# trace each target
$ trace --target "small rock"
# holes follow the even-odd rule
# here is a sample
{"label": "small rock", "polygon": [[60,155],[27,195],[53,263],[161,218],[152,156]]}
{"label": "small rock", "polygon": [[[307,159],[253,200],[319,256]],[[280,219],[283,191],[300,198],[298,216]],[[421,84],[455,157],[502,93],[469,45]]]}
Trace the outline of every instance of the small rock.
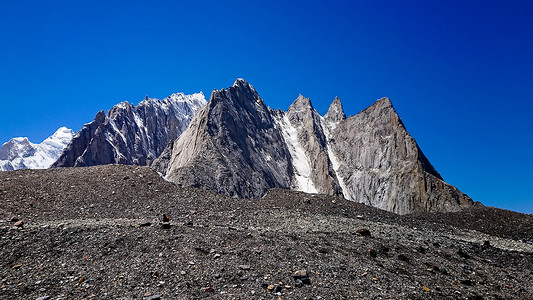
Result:
{"label": "small rock", "polygon": [[472,256],[471,255],[461,249],[459,250],[458,250],[457,254],[461,257],[467,259],[468,259]]}
{"label": "small rock", "polygon": [[292,276],[295,281],[300,280],[303,284],[307,284],[310,285],[311,283],[311,282],[306,270],[299,270],[292,274]]}
{"label": "small rock", "polygon": [[361,215],[357,215],[356,218],[360,220],[364,220],[364,217]]}
{"label": "small rock", "polygon": [[245,275],[241,277],[240,278],[241,281],[245,281],[248,280],[248,276]]}
{"label": "small rock", "polygon": [[282,291],[282,287],[280,286],[276,286],[274,290],[274,293],[280,293]]}
{"label": "small rock", "polygon": [[170,222],[170,217],[168,216],[169,215],[163,214],[162,218],[162,222]]}
{"label": "small rock", "polygon": [[160,300],[161,298],[161,296],[159,295],[154,295],[150,296],[144,299],[145,300]]}
{"label": "small rock", "polygon": [[217,273],[213,276],[217,279],[221,278],[221,275],[218,273]]}
{"label": "small rock", "polygon": [[376,251],[372,249],[368,249],[367,252],[368,255],[374,258],[377,257],[377,253]]}
{"label": "small rock", "polygon": [[194,249],[199,252],[203,253],[204,254],[209,254],[209,251],[200,247],[195,247]]}
{"label": "small rock", "polygon": [[20,221],[16,221],[13,225],[13,226],[22,228],[24,224],[24,221],[22,220],[18,220]]}
{"label": "small rock", "polygon": [[398,259],[405,262],[409,262],[409,258],[403,254],[399,254],[398,257]]}
{"label": "small rock", "polygon": [[267,290],[271,291],[274,290],[275,286],[273,285],[268,285],[267,288]]}
{"label": "small rock", "polygon": [[371,235],[370,231],[366,228],[360,228],[362,229],[358,229],[355,233],[357,234],[355,235],[362,236],[371,236]]}
{"label": "small rock", "polygon": [[251,266],[249,265],[239,265],[239,269],[244,270],[250,270],[251,268]]}
{"label": "small rock", "polygon": [[214,289],[211,287],[205,287],[204,290],[204,292],[214,292]]}
{"label": "small rock", "polygon": [[298,279],[296,279],[295,282],[295,287],[299,287],[298,288],[303,286],[303,284],[302,280]]}
{"label": "small rock", "polygon": [[218,253],[214,255],[213,258],[216,259],[221,257],[221,254],[218,254]]}
{"label": "small rock", "polygon": [[187,274],[186,271],[181,271],[180,274],[182,275],[186,275]]}
{"label": "small rock", "polygon": [[460,282],[461,284],[469,286],[473,285],[473,282],[469,279],[461,279]]}
{"label": "small rock", "polygon": [[48,295],[46,296],[40,297],[35,300],[48,300],[52,298],[52,297]]}

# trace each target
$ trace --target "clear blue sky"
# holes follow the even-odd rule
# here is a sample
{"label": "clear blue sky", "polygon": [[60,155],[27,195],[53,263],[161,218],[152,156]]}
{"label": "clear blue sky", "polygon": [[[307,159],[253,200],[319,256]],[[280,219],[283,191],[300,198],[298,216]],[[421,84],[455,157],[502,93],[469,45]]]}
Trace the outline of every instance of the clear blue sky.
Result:
{"label": "clear blue sky", "polygon": [[335,95],[340,97],[348,115],[353,115],[383,96],[389,97],[412,135],[446,181],[458,187],[474,199],[487,205],[533,213],[533,34],[532,1],[264,1],[0,1],[0,79],[2,110],[0,121],[0,143],[17,136],[25,136],[38,143],[64,125],[77,131],[100,110],[107,110],[120,101],[127,100],[136,104],[146,96],[163,98],[174,92],[194,93],[202,90],[208,98],[212,90],[230,86],[237,77],[242,77],[254,85],[267,104],[272,107],[286,109],[300,93],[310,98],[318,111],[324,114]]}

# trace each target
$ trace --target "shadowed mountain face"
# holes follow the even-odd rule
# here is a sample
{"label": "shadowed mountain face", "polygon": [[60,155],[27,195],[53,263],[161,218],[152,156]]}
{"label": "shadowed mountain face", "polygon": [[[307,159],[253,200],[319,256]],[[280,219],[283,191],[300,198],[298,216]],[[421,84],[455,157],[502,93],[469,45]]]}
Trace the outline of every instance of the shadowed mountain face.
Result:
{"label": "shadowed mountain face", "polygon": [[52,167],[68,167],[89,166],[115,163],[119,164],[148,165],[152,163],[154,159],[160,155],[169,142],[177,138],[187,126],[197,110],[204,106],[206,102],[202,93],[187,95],[176,93],[162,100],[146,98],[135,107],[127,102],[123,102],[116,105],[106,114],[102,111],[98,113],[93,121],[85,125],[76,135]]}
{"label": "shadowed mountain face", "polygon": [[154,162],[153,167],[170,180],[182,186],[199,187],[235,196],[250,198],[262,197],[271,187],[286,188],[312,193],[342,195],[347,199],[401,214],[419,211],[455,211],[472,205],[472,200],[453,186],[445,183],[406,130],[389,99],[383,98],[357,115],[346,118],[340,100],[336,98],[325,116],[321,117],[308,99],[300,95],[286,112],[268,109],[253,87],[239,78],[231,88],[213,92],[207,106],[200,110],[180,137]]}

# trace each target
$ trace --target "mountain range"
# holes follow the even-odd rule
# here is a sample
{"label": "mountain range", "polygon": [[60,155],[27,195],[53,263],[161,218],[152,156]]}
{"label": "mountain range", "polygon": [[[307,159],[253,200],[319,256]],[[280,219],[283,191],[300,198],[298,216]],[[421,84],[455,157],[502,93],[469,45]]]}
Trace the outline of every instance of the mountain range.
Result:
{"label": "mountain range", "polygon": [[455,211],[472,205],[473,201],[466,195],[444,181],[409,134],[388,98],[381,99],[355,116],[346,118],[340,100],[336,98],[323,118],[314,108],[310,100],[300,95],[286,112],[267,107],[253,86],[239,78],[231,88],[213,91],[208,104],[197,113],[181,136],[154,162],[153,167],[171,181],[181,186],[202,188],[237,197],[256,198],[264,196],[269,189],[280,188],[332,195],[340,195],[347,199],[401,214],[417,211]]}
{"label": "mountain range", "polygon": [[[428,160],[407,130],[388,98],[379,99],[372,105],[354,116],[346,117],[340,99],[336,97],[323,117],[315,110],[310,100],[301,95],[285,111],[271,109],[263,101],[254,87],[243,79],[237,79],[231,88],[213,91],[208,103],[202,93],[188,95],[176,93],[162,100],[147,97],[136,106],[123,101],[105,113],[101,111],[73,137],[63,150],[55,150],[55,162],[49,157],[46,167],[77,167],[110,164],[149,165],[168,180],[180,186],[201,188],[236,197],[247,198],[261,198],[273,187],[298,191],[338,196],[399,214],[405,214],[420,211],[456,211],[473,205],[473,200],[453,186],[446,183]],[[28,157],[32,147],[27,140],[19,139],[2,148],[6,162],[3,169],[10,170],[23,165],[12,157]],[[25,167],[32,168],[36,166],[26,160]]]}

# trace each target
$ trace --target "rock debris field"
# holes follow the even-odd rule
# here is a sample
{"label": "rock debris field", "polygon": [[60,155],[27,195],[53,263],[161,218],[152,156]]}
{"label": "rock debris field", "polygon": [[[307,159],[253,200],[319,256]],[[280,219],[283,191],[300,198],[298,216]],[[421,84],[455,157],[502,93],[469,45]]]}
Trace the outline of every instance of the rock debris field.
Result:
{"label": "rock debris field", "polygon": [[[184,189],[166,181],[148,167],[109,165],[87,168],[63,168],[48,170],[24,170],[0,173],[0,299],[399,299],[533,299],[533,216],[477,205],[463,212],[420,214],[400,216],[336,197],[278,190],[272,190],[262,199],[236,199],[197,189]],[[164,213],[171,219],[163,222]]]}

